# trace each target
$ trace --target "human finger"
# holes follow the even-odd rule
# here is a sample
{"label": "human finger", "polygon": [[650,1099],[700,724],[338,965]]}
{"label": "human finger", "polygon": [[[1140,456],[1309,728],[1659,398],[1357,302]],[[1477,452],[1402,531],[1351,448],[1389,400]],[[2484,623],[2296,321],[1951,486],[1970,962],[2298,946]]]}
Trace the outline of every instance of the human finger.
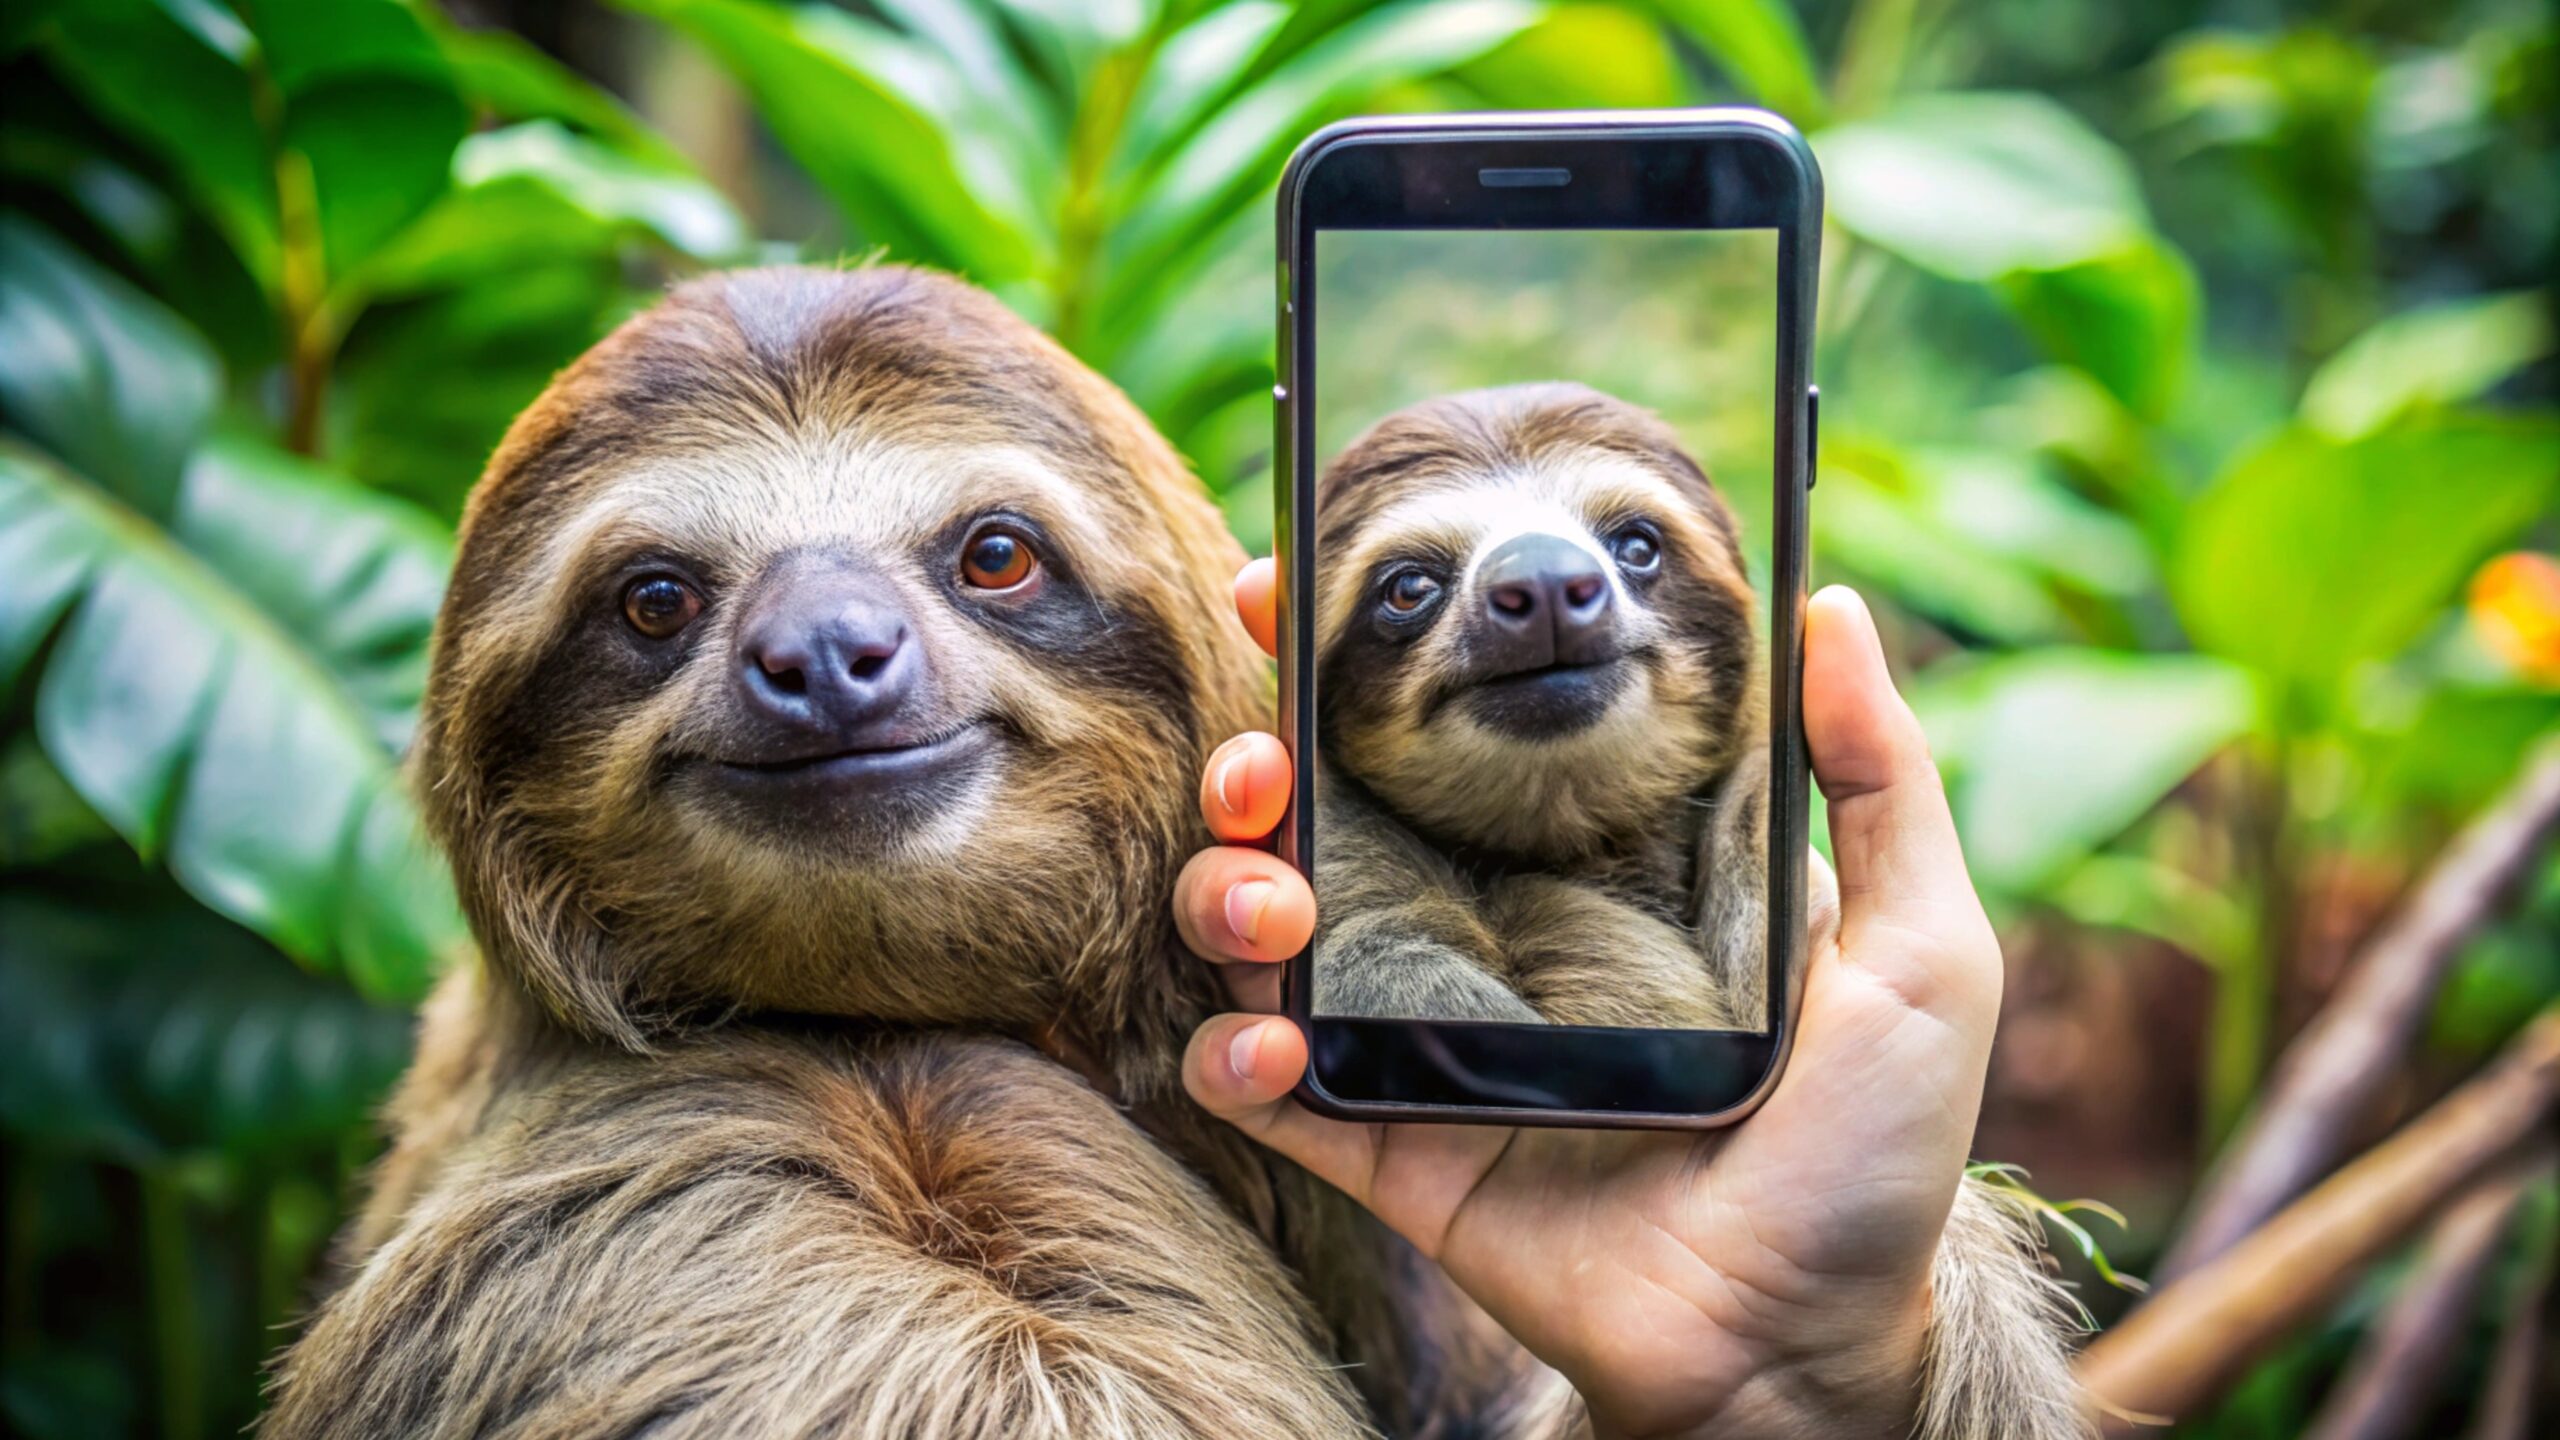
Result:
{"label": "human finger", "polygon": [[1203,957],[1218,961],[1271,962],[1286,960],[1304,950],[1313,934],[1315,899],[1304,877],[1285,862],[1263,850],[1222,845],[1192,855],[1176,880],[1174,907],[1177,927],[1186,944]]}
{"label": "human finger", "polygon": [[1203,773],[1199,803],[1205,822],[1218,839],[1231,842],[1260,840],[1277,827],[1289,801],[1294,777],[1291,756],[1276,736],[1261,732],[1251,732],[1230,739],[1212,753]]}
{"label": "human finger", "polygon": [[1277,571],[1274,558],[1266,557],[1249,561],[1240,572],[1233,588],[1239,615],[1248,631],[1267,654],[1277,656],[1276,599]]}

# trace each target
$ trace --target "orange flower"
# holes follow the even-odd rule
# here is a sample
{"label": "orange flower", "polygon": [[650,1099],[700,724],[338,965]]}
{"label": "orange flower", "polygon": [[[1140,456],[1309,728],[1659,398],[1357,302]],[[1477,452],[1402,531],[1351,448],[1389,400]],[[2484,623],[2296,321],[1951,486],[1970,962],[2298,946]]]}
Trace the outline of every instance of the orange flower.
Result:
{"label": "orange flower", "polygon": [[2473,624],[2488,648],[2525,676],[2543,684],[2560,684],[2560,560],[2548,555],[2521,551],[2498,556],[2480,567],[2469,587],[2469,611]]}

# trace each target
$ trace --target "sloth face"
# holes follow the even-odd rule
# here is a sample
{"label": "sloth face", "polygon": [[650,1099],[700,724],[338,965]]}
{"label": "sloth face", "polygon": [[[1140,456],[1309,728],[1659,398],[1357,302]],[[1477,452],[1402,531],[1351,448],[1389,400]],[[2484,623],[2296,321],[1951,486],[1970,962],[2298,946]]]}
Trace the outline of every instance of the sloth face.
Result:
{"label": "sloth face", "polygon": [[1161,888],[1190,839],[1184,778],[1259,689],[1257,667],[1222,611],[1238,554],[1190,478],[1120,396],[985,297],[954,281],[888,269],[738,273],[689,286],[597,347],[517,425],[473,500],[440,635],[419,761],[432,820],[450,848],[483,941],[571,1018],[625,1038],[647,1013],[741,1004],[909,1019],[1030,1019],[1058,1014],[1064,989],[1162,927]]}
{"label": "sloth face", "polygon": [[1653,416],[1581,387],[1543,384],[1444,397],[1390,416],[1352,445],[1321,480],[1318,501],[1319,726],[1327,756],[1413,823],[1443,839],[1551,861],[1588,853],[1651,823],[1734,761],[1752,731],[1753,611],[1730,513],[1702,472]]}

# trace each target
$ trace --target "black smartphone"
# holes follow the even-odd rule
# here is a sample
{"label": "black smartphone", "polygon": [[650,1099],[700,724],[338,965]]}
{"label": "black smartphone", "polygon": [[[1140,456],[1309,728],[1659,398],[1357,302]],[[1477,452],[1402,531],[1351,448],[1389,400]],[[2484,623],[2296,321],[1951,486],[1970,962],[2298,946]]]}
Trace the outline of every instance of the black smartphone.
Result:
{"label": "black smartphone", "polygon": [[1821,205],[1815,157],[1791,126],[1764,111],[1711,110],[1374,118],[1332,125],[1299,147],[1280,186],[1277,477],[1282,726],[1298,775],[1280,846],[1316,887],[1317,938],[1285,971],[1287,1006],[1311,1040],[1301,1100],[1340,1118],[1700,1128],[1740,1119],[1773,1087],[1785,1059],[1805,945],[1807,772],[1798,704],[1806,526],[1818,398],[1809,382]]}

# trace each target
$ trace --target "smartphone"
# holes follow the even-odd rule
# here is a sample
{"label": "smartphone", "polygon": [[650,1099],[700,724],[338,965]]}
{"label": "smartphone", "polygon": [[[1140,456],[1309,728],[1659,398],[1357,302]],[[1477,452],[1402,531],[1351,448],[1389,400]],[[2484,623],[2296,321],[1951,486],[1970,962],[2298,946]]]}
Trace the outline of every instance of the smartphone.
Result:
{"label": "smartphone", "polygon": [[1371,118],[1329,126],[1299,147],[1280,185],[1276,477],[1282,736],[1296,760],[1297,786],[1279,844],[1316,887],[1318,932],[1283,975],[1288,1009],[1311,1040],[1301,1101],[1343,1119],[1700,1129],[1741,1119],[1772,1088],[1784,1064],[1804,957],[1808,770],[1799,714],[1805,539],[1819,398],[1809,382],[1822,193],[1813,152],[1783,119],[1752,109]]}

